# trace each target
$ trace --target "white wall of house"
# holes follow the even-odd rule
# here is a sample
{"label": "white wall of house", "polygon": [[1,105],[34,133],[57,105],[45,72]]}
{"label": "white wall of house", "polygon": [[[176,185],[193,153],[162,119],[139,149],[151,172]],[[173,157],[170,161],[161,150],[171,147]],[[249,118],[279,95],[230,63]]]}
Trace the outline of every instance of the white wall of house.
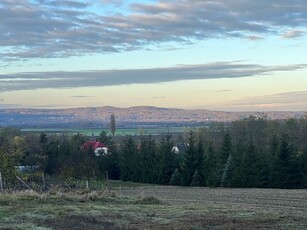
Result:
{"label": "white wall of house", "polygon": [[99,147],[95,149],[94,152],[95,156],[107,155],[108,153],[108,148],[106,147]]}

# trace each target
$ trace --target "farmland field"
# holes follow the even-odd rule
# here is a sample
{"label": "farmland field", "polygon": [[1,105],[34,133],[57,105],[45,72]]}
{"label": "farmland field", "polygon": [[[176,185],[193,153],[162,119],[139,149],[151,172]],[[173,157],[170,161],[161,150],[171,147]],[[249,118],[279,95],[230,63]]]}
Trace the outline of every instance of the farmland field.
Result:
{"label": "farmland field", "polygon": [[[107,132],[106,133],[111,135],[110,130],[105,128],[25,128],[20,130],[23,132],[39,133],[44,132],[48,134],[63,134],[74,135],[78,133],[79,133],[86,136],[99,136],[99,134],[103,131]],[[153,127],[155,128],[147,127],[143,127],[142,131],[144,135],[157,135],[169,132],[172,133],[181,133],[185,130],[184,129],[183,127],[173,127],[169,128],[163,127]],[[115,135],[118,136],[133,135],[137,135],[141,134],[139,128],[135,127],[136,128],[117,128],[116,131]]]}
{"label": "farmland field", "polygon": [[69,190],[61,188],[51,189],[48,193],[42,194],[32,192],[0,193],[0,229],[307,229],[307,190],[240,189],[181,187],[147,185],[115,181],[109,183],[108,190],[104,189],[90,191],[80,190]]}

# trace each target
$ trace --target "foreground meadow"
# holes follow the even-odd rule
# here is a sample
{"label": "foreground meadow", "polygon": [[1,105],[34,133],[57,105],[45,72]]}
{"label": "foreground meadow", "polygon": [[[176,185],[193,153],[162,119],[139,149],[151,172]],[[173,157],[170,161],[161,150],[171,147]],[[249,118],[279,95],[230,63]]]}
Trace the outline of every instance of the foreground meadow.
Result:
{"label": "foreground meadow", "polygon": [[9,193],[0,193],[0,229],[307,229],[307,190],[243,189],[204,188],[161,186],[156,186],[123,182],[110,182],[108,188],[89,190],[75,190],[58,187],[52,188],[48,193],[37,193],[33,191]]}

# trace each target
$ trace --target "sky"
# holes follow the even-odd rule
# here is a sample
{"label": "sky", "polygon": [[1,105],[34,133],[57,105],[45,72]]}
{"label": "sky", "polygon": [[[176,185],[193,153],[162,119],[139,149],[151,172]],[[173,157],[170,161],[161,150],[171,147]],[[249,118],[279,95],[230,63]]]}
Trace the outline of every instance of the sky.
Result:
{"label": "sky", "polygon": [[301,0],[119,0],[93,0],[89,1],[71,0],[0,0],[0,109],[17,108],[61,108],[111,106],[120,107],[143,106],[152,106],[173,108],[218,110],[229,111],[307,111],[307,0]]}

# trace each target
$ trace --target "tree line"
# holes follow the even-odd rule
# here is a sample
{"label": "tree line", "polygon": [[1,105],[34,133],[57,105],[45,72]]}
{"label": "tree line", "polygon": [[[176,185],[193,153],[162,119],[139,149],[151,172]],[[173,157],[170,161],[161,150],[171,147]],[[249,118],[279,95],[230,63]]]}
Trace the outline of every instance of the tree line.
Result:
{"label": "tree line", "polygon": [[[250,118],[228,123],[213,123],[208,127],[201,128],[184,134],[178,138],[174,138],[171,134],[165,134],[157,141],[150,136],[126,136],[122,141],[115,143],[113,137],[102,132],[97,139],[108,146],[109,153],[99,157],[95,156],[92,149],[86,151],[80,147],[88,139],[83,135],[65,136],[47,135],[43,132],[39,135],[33,134],[22,134],[18,129],[4,128],[0,130],[0,170],[7,184],[14,183],[17,165],[35,165],[42,171],[52,176],[62,176],[83,179],[107,177],[111,179],[118,179],[135,182],[189,186],[230,187],[285,188],[307,188],[307,117],[301,118],[276,121],[260,118],[250,117]],[[186,148],[177,154],[172,149],[178,143],[183,143]]]}

